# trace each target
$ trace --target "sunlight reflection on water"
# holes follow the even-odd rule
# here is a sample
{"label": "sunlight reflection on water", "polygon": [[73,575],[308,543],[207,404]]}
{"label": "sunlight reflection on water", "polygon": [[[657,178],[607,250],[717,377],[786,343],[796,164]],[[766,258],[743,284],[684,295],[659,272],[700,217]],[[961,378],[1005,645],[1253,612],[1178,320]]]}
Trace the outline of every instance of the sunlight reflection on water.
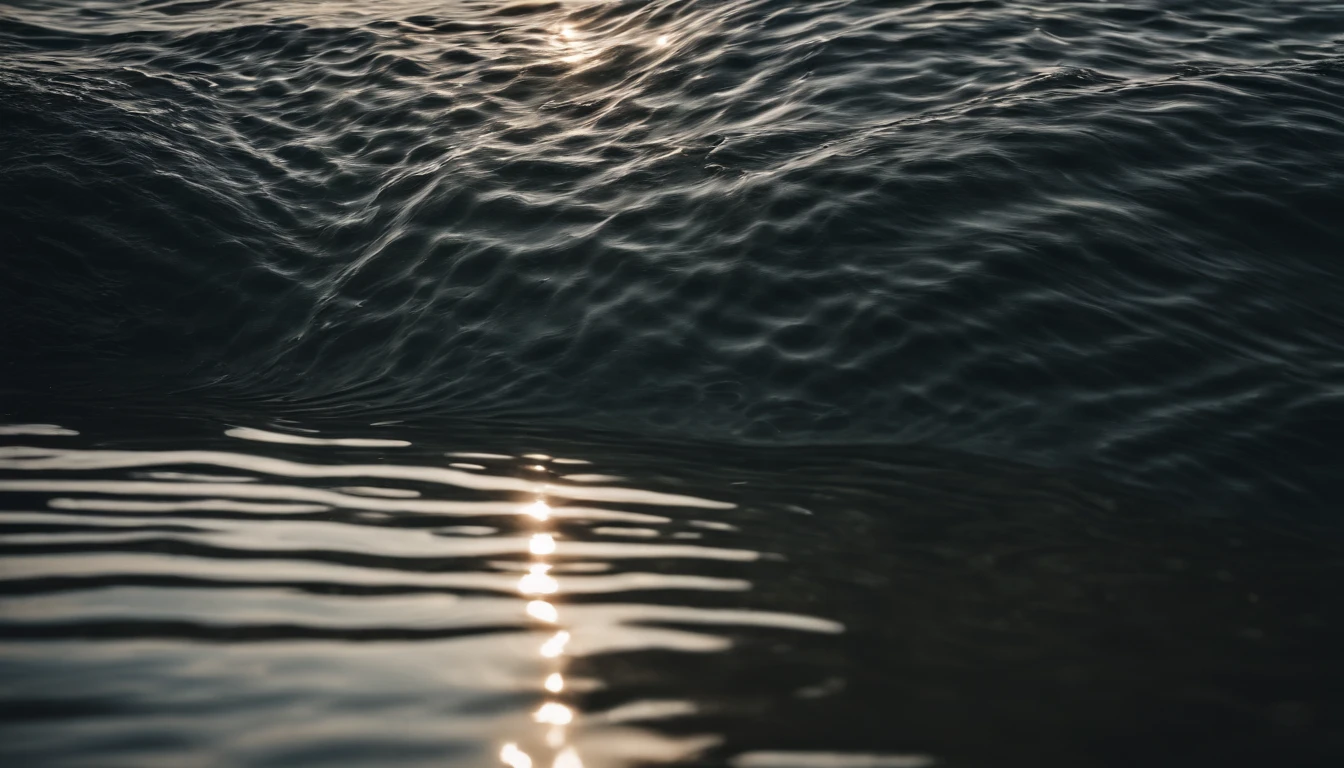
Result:
{"label": "sunlight reflection on water", "polygon": [[[636,758],[680,759],[710,745],[714,738],[668,739],[646,730],[612,729],[609,716],[587,725],[579,742],[573,736],[585,720],[572,697],[603,686],[600,678],[569,679],[566,669],[574,655],[590,660],[617,649],[666,648],[688,653],[723,651],[730,645],[711,631],[640,626],[641,620],[685,622],[704,628],[742,622],[832,632],[824,621],[764,613],[590,600],[564,608],[565,596],[637,594],[645,590],[744,591],[749,582],[717,575],[631,571],[621,564],[647,561],[750,563],[760,554],[741,548],[660,543],[660,528],[643,529],[638,539],[599,523],[624,522],[663,526],[690,509],[704,512],[736,508],[732,503],[611,484],[617,478],[592,474],[571,486],[549,467],[583,465],[589,460],[532,454],[515,458],[494,452],[453,452],[476,463],[470,472],[431,464],[369,462],[370,452],[391,448],[424,459],[408,440],[233,427],[224,437],[257,444],[258,450],[121,450],[9,445],[0,447],[0,492],[6,498],[41,498],[49,511],[10,511],[5,522],[46,526],[41,532],[9,533],[2,538],[11,546],[63,545],[71,554],[11,558],[6,578],[91,578],[109,584],[155,578],[223,580],[236,588],[183,591],[184,601],[167,585],[102,591],[102,602],[48,598],[9,600],[6,618],[30,621],[203,621],[215,609],[241,633],[267,620],[290,624],[299,633],[357,631],[389,633],[471,630],[506,632],[544,630],[531,663],[492,652],[488,661],[508,676],[540,662],[530,689],[540,698],[527,716],[539,730],[500,739],[497,759],[509,766],[581,767],[584,742],[601,757],[597,765],[619,765]],[[463,591],[457,600],[432,605],[427,597],[386,598],[355,614],[353,603],[334,601],[307,611],[297,594],[280,599],[268,582],[279,579],[355,587],[381,585]],[[524,624],[513,628],[494,601],[472,593],[499,594],[509,571],[520,571],[512,586]],[[139,548],[160,541],[194,548],[171,557]],[[58,427],[9,430],[10,434],[58,437],[76,434]],[[426,557],[449,566],[418,573],[408,566]],[[358,460],[333,464],[343,451]],[[640,509],[664,508],[669,514],[652,515]],[[442,525],[456,518],[468,525]]]}
{"label": "sunlight reflection on water", "polygon": [[[0,664],[14,702],[51,699],[72,712],[106,701],[109,714],[46,718],[0,747],[48,757],[96,750],[111,727],[129,744],[186,762],[203,753],[246,764],[257,754],[340,751],[349,742],[393,765],[408,746],[461,764],[601,768],[690,763],[748,768],[923,768],[964,742],[938,733],[1008,723],[1013,731],[1041,726],[1042,717],[1015,707],[1022,689],[1087,705],[1060,707],[1046,720],[1070,723],[1084,755],[1112,719],[1095,715],[1128,689],[1135,658],[1083,642],[1097,626],[1123,633],[1144,622],[1220,650],[1194,664],[1185,646],[1167,652],[1164,675],[1208,686],[1274,654],[1274,637],[1297,637],[1261,612],[1299,583],[1281,564],[1310,562],[1305,536],[1263,550],[1224,547],[1203,523],[1167,514],[1149,531],[1148,499],[1080,486],[1036,470],[914,456],[905,464],[818,448],[750,453],[730,463],[691,445],[645,456],[595,441],[563,450],[505,452],[496,439],[457,440],[480,468],[468,472],[444,466],[459,458],[408,427],[389,433],[302,431],[303,440],[255,440],[235,428],[150,440],[137,430],[98,437],[79,425],[13,431],[0,453]],[[1101,683],[1078,688],[1057,674],[1052,642],[1063,644]],[[1149,562],[1154,541],[1189,567],[1165,571]],[[571,484],[554,469],[583,463],[596,471]],[[1035,736],[1010,743],[1025,754],[1046,736]],[[1128,703],[1162,695],[1140,685]],[[170,744],[154,737],[168,726],[181,736]],[[1124,611],[1092,598],[1104,590]],[[872,713],[899,713],[875,728]],[[1229,650],[1228,636],[1255,642]],[[1002,660],[1025,653],[1029,666]]]}

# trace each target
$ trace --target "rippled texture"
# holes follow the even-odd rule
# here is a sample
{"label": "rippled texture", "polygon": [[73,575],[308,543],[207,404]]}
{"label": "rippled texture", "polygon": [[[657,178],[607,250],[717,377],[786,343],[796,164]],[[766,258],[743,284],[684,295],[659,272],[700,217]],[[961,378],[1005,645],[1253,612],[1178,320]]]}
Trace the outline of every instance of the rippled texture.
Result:
{"label": "rippled texture", "polygon": [[1234,522],[1198,508],[1178,508],[1109,484],[1000,462],[915,450],[719,447],[451,423],[430,427],[291,424],[227,428],[209,421],[98,418],[60,425],[10,424],[0,432],[0,758],[6,765],[487,766],[591,768],[674,764],[739,768],[1066,768],[1337,765],[1343,757],[1344,601],[1334,583],[1344,556],[1337,532]]}
{"label": "rippled texture", "polygon": [[56,766],[508,765],[512,768],[624,768],[663,764],[771,768],[1171,768],[1344,766],[1344,607],[1340,598],[1344,340],[1344,8],[1313,0],[1053,3],[724,0],[584,1],[12,0],[0,8],[0,764]]}
{"label": "rippled texture", "polygon": [[206,400],[321,411],[517,416],[738,440],[916,443],[1103,470],[1147,485],[1329,505],[1341,419],[1340,211],[1344,209],[1344,12],[1329,2],[686,2],[72,2],[24,0],[0,10],[0,225],[7,254],[0,300],[10,386],[126,404]]}

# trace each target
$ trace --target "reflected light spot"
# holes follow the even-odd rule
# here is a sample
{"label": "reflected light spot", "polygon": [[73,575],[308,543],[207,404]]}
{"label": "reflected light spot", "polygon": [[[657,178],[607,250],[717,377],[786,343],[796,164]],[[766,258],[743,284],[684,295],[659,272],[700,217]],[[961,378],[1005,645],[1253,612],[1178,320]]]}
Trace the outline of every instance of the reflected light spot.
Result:
{"label": "reflected light spot", "polygon": [[554,538],[551,534],[543,533],[537,533],[532,536],[529,548],[531,553],[537,555],[548,555],[554,553],[556,549],[556,544]]}
{"label": "reflected light spot", "polygon": [[505,745],[501,748],[499,757],[503,763],[511,768],[532,768],[533,762],[530,757],[519,748],[517,744],[511,743]]}
{"label": "reflected light spot", "polygon": [[521,578],[519,582],[519,590],[522,595],[552,594],[558,591],[559,586],[557,580],[549,575],[550,565],[538,563],[530,566],[529,573]]}
{"label": "reflected light spot", "polygon": [[298,445],[333,446],[379,448],[404,447],[411,446],[410,442],[402,440],[351,438],[313,438],[285,433],[281,433],[251,428],[241,427],[227,430],[225,435],[232,437],[262,442]]}
{"label": "reflected light spot", "polygon": [[540,655],[546,658],[556,658],[563,654],[565,648],[571,637],[569,632],[561,630],[545,642],[540,649]]}
{"label": "reflected light spot", "polygon": [[549,519],[551,510],[550,506],[543,500],[538,500],[533,503],[525,507],[524,510],[527,514],[540,521],[545,521]]}
{"label": "reflected light spot", "polygon": [[573,721],[573,712],[568,706],[554,702],[546,702],[534,715],[534,720],[539,723],[553,725],[567,725]]}
{"label": "reflected light spot", "polygon": [[75,436],[79,434],[77,431],[50,424],[9,424],[0,426],[0,435],[13,436],[25,435],[42,436]]}
{"label": "reflected light spot", "polygon": [[550,623],[555,623],[558,619],[558,612],[554,605],[548,602],[541,600],[533,600],[528,603],[526,610],[528,615],[538,620]]}
{"label": "reflected light spot", "polygon": [[577,753],[573,747],[568,747],[557,755],[553,763],[552,768],[583,768],[583,764],[580,759]]}
{"label": "reflected light spot", "polygon": [[565,24],[560,27],[559,34],[566,39],[573,39],[577,37],[578,33],[574,26],[569,24]]}
{"label": "reflected light spot", "polygon": [[549,675],[544,684],[547,691],[554,693],[560,693],[564,688],[564,683],[563,676],[557,672]]}
{"label": "reflected light spot", "polygon": [[669,45],[671,41],[670,35],[662,35],[656,39],[655,43],[657,47],[665,47]]}

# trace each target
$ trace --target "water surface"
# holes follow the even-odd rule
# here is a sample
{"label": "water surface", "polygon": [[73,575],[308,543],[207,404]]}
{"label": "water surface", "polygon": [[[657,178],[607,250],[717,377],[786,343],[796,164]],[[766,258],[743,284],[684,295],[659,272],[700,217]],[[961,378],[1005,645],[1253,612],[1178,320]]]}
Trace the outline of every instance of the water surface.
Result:
{"label": "water surface", "polygon": [[922,449],[746,448],[462,424],[332,429],[333,425],[236,427],[195,420],[99,420],[87,431],[49,425],[9,425],[0,450],[0,713],[0,754],[14,765],[556,765],[909,766],[1333,765],[1344,753],[1339,646],[1344,609],[1334,583],[1344,552],[1330,531],[1247,524],[1094,480]]}
{"label": "water surface", "polygon": [[1339,210],[1344,210],[1344,12],[1322,0],[1069,3],[716,0],[385,2],[21,0],[0,10],[0,224],[8,260],[0,297],[8,381],[25,387],[157,405],[167,393],[321,411],[519,417],[733,441],[925,444],[1058,466],[1088,466],[1138,483],[1221,494],[1270,493],[1283,504],[1334,504],[1343,379]]}
{"label": "water surface", "polygon": [[675,764],[770,768],[1334,766],[1344,764],[1339,576],[1344,380],[1344,6],[1323,0],[1120,0],[1116,2],[669,0],[384,0],[9,0],[0,11],[0,763],[43,766],[488,765],[558,768]]}

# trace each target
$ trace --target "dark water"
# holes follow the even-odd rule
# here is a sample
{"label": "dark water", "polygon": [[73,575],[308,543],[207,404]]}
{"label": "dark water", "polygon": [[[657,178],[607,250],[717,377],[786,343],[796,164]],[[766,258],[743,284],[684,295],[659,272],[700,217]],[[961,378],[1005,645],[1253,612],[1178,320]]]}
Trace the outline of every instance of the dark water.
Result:
{"label": "dark water", "polygon": [[[723,0],[568,2],[11,0],[0,5],[0,417],[0,598],[6,754],[25,765],[496,764],[508,743],[539,767],[733,761],[748,768],[890,766],[1344,765],[1341,609],[1329,586],[1340,570],[1344,384],[1344,3],[1260,0],[1066,3]],[[531,562],[553,565],[562,631],[527,619],[519,582]],[[531,560],[529,504],[556,493],[555,562]],[[574,721],[547,745],[544,679],[561,668],[576,681],[557,700]],[[551,630],[571,632],[576,646],[547,661],[535,649]],[[259,442],[255,431],[361,443]]]}

